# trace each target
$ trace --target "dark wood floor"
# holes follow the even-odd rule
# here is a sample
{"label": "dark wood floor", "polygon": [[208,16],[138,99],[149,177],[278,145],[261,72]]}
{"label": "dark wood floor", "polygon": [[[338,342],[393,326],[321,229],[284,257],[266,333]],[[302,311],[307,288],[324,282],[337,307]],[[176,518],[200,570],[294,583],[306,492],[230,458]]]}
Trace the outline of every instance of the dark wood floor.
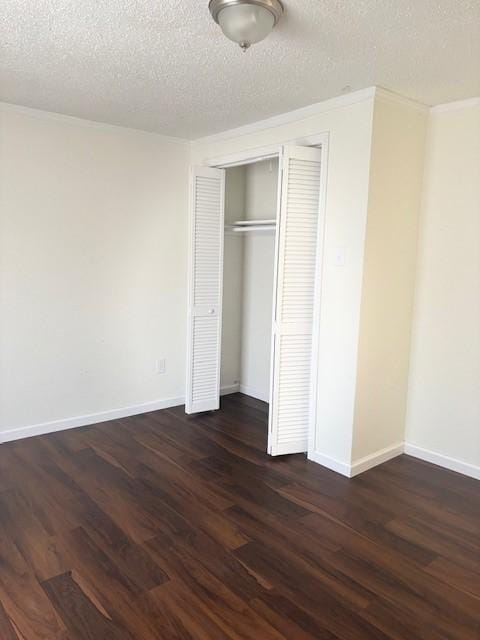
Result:
{"label": "dark wood floor", "polygon": [[478,640],[480,611],[480,483],[403,455],[350,481],[308,461],[301,455],[272,459],[265,455],[266,411],[264,404],[238,394],[223,398],[223,411],[188,419],[181,407],[0,446],[0,640],[61,640],[286,639],[364,640],[379,639]]}

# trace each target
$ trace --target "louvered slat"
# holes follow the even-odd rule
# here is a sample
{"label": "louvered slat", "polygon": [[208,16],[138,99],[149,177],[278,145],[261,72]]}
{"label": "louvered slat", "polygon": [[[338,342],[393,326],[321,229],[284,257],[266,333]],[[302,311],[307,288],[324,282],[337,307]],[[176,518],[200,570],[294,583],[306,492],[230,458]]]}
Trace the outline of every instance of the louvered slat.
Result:
{"label": "louvered slat", "polygon": [[223,253],[224,199],[224,170],[196,167],[192,169],[191,182],[190,219],[191,249],[191,260],[189,272],[189,303],[188,326],[186,411],[190,413],[217,409],[219,405],[219,386]]}
{"label": "louvered slat", "polygon": [[278,254],[273,367],[274,375],[270,419],[269,450],[274,455],[278,454],[302,452],[307,450],[311,416],[312,394],[312,339],[316,300],[315,287],[320,188],[321,150],[295,147],[285,147],[283,152],[282,163],[283,169],[280,210],[280,227],[278,243]]}

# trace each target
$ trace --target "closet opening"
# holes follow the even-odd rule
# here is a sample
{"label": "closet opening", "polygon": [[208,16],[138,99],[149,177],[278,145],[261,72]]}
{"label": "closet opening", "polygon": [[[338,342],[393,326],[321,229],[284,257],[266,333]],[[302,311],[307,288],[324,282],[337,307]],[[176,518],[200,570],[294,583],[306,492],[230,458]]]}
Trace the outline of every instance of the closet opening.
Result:
{"label": "closet opening", "polygon": [[268,404],[268,453],[272,455],[307,452],[314,430],[316,412],[321,268],[323,243],[324,213],[326,144],[320,148],[290,144],[260,153],[254,158],[230,158],[211,166],[196,166],[191,169],[189,279],[188,307],[186,412],[191,414],[220,409],[220,395],[238,391]]}
{"label": "closet opening", "polygon": [[275,248],[278,194],[278,162],[278,156],[225,169],[225,191],[222,328],[220,382],[221,394],[238,391],[269,404],[271,370],[272,330],[275,260]]}

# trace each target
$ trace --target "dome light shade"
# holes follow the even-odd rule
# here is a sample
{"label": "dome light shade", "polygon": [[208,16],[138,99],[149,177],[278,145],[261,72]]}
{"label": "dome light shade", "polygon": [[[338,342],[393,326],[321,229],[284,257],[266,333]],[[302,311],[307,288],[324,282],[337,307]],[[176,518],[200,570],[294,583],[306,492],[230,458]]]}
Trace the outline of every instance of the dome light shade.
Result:
{"label": "dome light shade", "polygon": [[225,36],[239,45],[245,52],[253,44],[266,38],[280,18],[283,12],[283,8],[279,0],[210,0],[209,7],[213,18],[220,26]]}

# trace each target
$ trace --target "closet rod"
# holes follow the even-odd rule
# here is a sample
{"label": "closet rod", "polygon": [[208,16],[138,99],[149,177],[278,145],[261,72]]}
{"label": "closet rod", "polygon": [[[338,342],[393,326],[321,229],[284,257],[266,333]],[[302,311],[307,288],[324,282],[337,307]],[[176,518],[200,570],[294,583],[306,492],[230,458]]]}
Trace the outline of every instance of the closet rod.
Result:
{"label": "closet rod", "polygon": [[276,221],[275,219],[254,219],[250,220],[243,220],[235,221],[232,226],[248,226],[271,225],[275,225]]}
{"label": "closet rod", "polygon": [[264,225],[234,226],[226,226],[225,231],[228,232],[236,232],[234,233],[244,232],[242,233],[257,231],[267,231],[276,229],[276,225],[272,224],[267,225],[263,224]]}

